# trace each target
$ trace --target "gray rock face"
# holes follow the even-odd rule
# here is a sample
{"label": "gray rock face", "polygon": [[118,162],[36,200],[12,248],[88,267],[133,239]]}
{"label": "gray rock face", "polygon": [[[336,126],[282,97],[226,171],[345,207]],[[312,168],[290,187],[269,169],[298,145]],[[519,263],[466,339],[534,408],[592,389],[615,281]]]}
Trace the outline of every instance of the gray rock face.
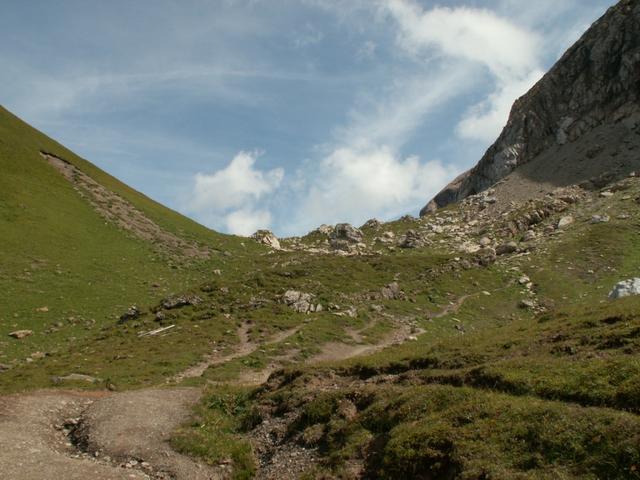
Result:
{"label": "gray rock face", "polygon": [[485,190],[520,166],[527,163],[551,147],[573,142],[600,125],[622,122],[630,128],[636,128],[640,122],[640,3],[636,0],[621,0],[590,28],[582,37],[530,91],[514,103],[507,124],[499,137],[475,167],[459,176],[429,202],[419,214],[425,215],[447,205]]}
{"label": "gray rock face", "polygon": [[609,298],[614,299],[640,294],[640,278],[635,278],[622,281],[616,284],[609,294]]}

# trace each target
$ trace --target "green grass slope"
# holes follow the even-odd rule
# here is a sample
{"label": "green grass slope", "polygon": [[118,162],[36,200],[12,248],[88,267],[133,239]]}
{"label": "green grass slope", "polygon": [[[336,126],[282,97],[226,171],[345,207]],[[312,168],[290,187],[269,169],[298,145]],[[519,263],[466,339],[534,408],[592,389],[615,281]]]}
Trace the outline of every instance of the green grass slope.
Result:
{"label": "green grass slope", "polygon": [[[111,322],[131,304],[149,302],[168,292],[185,290],[202,279],[205,274],[220,266],[224,258],[223,252],[236,252],[241,248],[239,239],[214,232],[155,202],[117,180],[28,125],[4,109],[0,109],[0,250],[0,363],[6,365],[25,361],[35,351],[49,352],[85,336],[107,322]],[[42,158],[40,151],[50,152],[71,163],[103,186],[127,200],[164,229],[188,241],[209,247],[212,253],[211,259],[176,264],[153,249],[151,245],[105,221],[62,175]],[[20,329],[33,330],[34,334],[26,341],[16,341],[8,337],[8,333]]]}

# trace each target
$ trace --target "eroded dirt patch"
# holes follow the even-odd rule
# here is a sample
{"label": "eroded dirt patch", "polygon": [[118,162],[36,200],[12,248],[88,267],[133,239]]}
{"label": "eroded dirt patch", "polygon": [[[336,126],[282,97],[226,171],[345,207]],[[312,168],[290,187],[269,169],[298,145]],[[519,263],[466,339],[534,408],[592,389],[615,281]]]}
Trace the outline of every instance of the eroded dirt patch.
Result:
{"label": "eroded dirt patch", "polygon": [[182,259],[209,259],[210,253],[207,248],[184,240],[172,233],[168,232],[162,228],[129,202],[100,184],[87,175],[75,166],[63,159],[49,153],[41,152],[42,157],[71,183],[79,194],[88,201],[99,215],[138,238],[152,244],[155,249],[164,254]]}

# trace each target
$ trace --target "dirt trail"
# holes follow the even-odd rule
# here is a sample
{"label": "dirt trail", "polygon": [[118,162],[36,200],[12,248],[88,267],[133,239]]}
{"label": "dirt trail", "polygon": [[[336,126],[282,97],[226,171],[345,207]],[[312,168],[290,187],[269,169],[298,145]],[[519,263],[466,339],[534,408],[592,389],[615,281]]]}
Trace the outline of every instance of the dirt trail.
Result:
{"label": "dirt trail", "polygon": [[[374,344],[349,344],[338,342],[330,342],[323,345],[320,352],[310,358],[307,362],[309,364],[327,361],[334,361],[343,360],[376,352],[393,345],[397,345],[403,343],[411,338],[424,333],[424,329],[418,329],[406,324],[402,324],[387,335],[379,342]],[[362,337],[359,332],[352,332],[351,338],[361,343]]]}
{"label": "dirt trail", "polygon": [[[0,397],[0,480],[41,480],[45,471],[46,477],[73,480],[213,480],[228,478],[229,472],[202,464],[171,449],[168,441],[173,431],[188,419],[201,394],[200,388],[173,388],[146,389],[121,393],[93,392],[46,391]],[[396,329],[376,344],[354,344],[333,343],[325,344],[319,353],[306,363],[345,359],[374,352],[395,344],[399,344],[424,332],[402,322]],[[249,334],[251,324],[243,323],[237,330],[239,342],[234,351],[225,355],[214,353],[199,363],[172,378],[174,382],[202,375],[207,368],[250,354],[262,345],[278,343],[297,333],[300,327],[281,332],[262,343],[251,342]],[[240,379],[243,384],[262,384],[281,362],[292,359],[292,351],[285,355],[274,359],[267,369],[259,372],[249,372]],[[465,295],[431,318],[438,318],[457,311],[470,295]],[[266,468],[256,478],[276,478],[277,469]],[[349,335],[356,343],[363,340],[362,331],[349,331]],[[303,452],[300,459],[286,458],[287,462],[306,464],[308,454]]]}
{"label": "dirt trail", "polygon": [[[257,350],[261,345],[270,345],[278,343],[287,339],[299,331],[300,327],[297,327],[279,332],[263,343],[255,343],[250,340],[249,334],[252,324],[244,322],[238,329],[237,334],[239,340],[238,344],[232,352],[225,355],[215,352],[205,357],[204,360],[169,379],[167,383],[178,383],[184,379],[189,378],[194,378],[202,376],[206,370],[210,367],[224,364],[234,359],[242,357],[250,354]],[[266,381],[266,377],[263,381],[237,382],[244,384],[258,384]],[[265,373],[262,372],[256,377],[261,380]],[[267,375],[267,376],[275,369],[271,369]]]}
{"label": "dirt trail", "polygon": [[226,363],[236,358],[248,355],[255,351],[259,345],[250,341],[249,332],[251,324],[245,322],[238,328],[237,333],[239,340],[238,345],[231,353],[224,355],[219,352],[214,352],[206,357],[200,362],[179,373],[167,381],[167,383],[178,383],[184,379],[200,377],[209,367]]}

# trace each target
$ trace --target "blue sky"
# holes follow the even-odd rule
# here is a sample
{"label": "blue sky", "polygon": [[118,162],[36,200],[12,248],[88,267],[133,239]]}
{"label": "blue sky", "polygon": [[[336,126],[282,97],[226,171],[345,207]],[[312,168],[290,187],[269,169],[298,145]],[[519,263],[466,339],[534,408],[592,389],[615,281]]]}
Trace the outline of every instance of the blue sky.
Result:
{"label": "blue sky", "polygon": [[321,224],[345,221],[360,225],[369,218],[391,219],[417,211],[449,180],[476,163],[504,126],[510,107],[613,2],[609,0],[451,0],[447,1],[407,0],[97,0],[0,0],[0,104],[140,191],[216,230],[242,234],[269,227],[279,235],[303,234]]}

